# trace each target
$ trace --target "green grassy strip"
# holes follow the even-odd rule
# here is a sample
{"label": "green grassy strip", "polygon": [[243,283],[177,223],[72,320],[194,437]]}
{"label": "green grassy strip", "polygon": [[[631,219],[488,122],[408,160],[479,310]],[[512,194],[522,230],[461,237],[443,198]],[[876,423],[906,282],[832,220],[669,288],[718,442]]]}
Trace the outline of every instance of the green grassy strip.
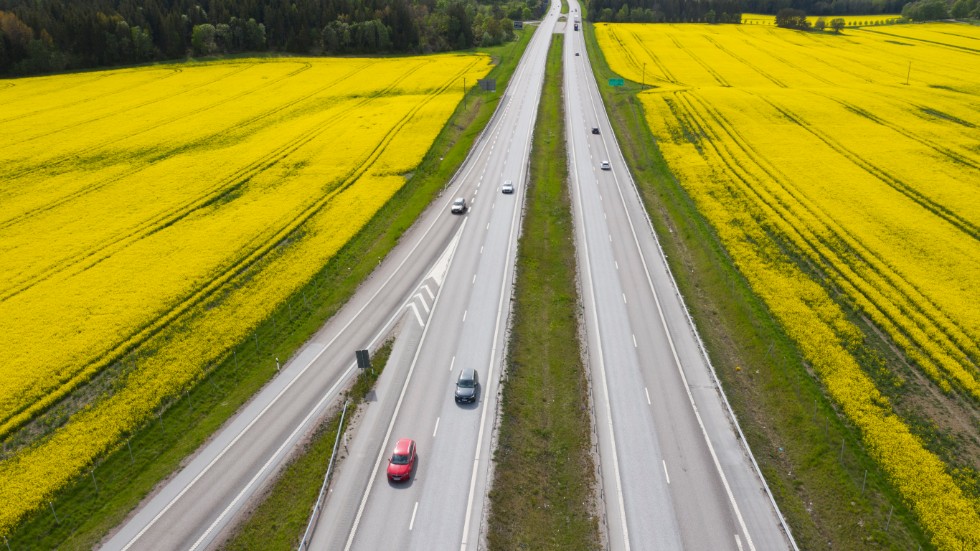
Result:
{"label": "green grassy strip", "polygon": [[478,50],[491,55],[498,64],[487,77],[498,79],[498,93],[486,93],[472,87],[406,185],[393,196],[361,231],[332,258],[316,277],[284,303],[218,365],[213,366],[200,383],[166,407],[159,418],[138,431],[94,467],[90,476],[83,476],[61,492],[50,508],[41,509],[22,522],[7,538],[11,549],[91,549],[120,522],[159,482],[168,476],[276,373],[275,358],[288,359],[350,298],[360,284],[444,187],[465,158],[479,132],[486,126],[534,30],[519,32],[519,41],[499,47]]}
{"label": "green grassy strip", "polygon": [[617,137],[683,296],[693,316],[729,400],[756,459],[801,549],[861,549],[871,547],[902,549],[931,548],[918,523],[872,459],[864,452],[859,432],[840,415],[802,359],[801,354],[739,272],[711,226],[667,166],[648,127],[637,95],[644,87],[628,80],[625,87],[614,89],[603,84],[614,76],[598,47],[591,25],[585,25],[585,35],[592,65]]}
{"label": "green grassy strip", "polygon": [[518,256],[512,330],[501,402],[502,415],[495,461],[495,479],[490,493],[489,548],[503,550],[526,549],[597,549],[600,545],[597,517],[594,512],[595,469],[591,453],[588,384],[580,353],[572,216],[567,181],[566,151],[561,88],[562,36],[554,36],[549,55],[545,83],[534,136],[526,209]]}
{"label": "green grassy strip", "polygon": [[[325,475],[337,436],[341,413],[340,408],[320,425],[310,441],[306,442],[303,448],[292,457],[274,484],[258,501],[236,528],[232,536],[223,544],[222,549],[230,551],[247,551],[260,549],[265,551],[288,550],[296,549],[306,527]],[[372,356],[372,371],[365,371],[359,375],[353,387],[346,395],[351,402],[345,422],[349,422],[358,406],[373,387],[384,368],[391,352],[393,341],[389,341]]]}

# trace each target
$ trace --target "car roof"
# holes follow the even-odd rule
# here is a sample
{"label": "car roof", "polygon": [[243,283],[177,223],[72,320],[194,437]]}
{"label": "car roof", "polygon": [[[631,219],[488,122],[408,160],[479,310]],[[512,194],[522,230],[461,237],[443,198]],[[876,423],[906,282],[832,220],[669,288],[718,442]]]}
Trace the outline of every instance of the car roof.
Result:
{"label": "car roof", "polygon": [[399,454],[408,454],[410,447],[413,443],[413,440],[408,438],[402,438],[397,441],[394,449],[394,453]]}
{"label": "car roof", "polygon": [[463,368],[460,373],[459,379],[474,379],[476,375],[476,370],[473,368]]}

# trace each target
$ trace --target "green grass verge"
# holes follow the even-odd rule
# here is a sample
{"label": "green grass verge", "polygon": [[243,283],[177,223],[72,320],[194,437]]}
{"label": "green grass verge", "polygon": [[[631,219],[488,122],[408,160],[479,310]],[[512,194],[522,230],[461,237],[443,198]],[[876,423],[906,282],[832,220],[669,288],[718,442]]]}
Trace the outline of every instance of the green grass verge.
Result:
{"label": "green grass verge", "polygon": [[801,549],[860,549],[871,548],[902,549],[931,548],[915,518],[873,460],[864,451],[858,431],[836,409],[802,359],[801,354],[735,267],[715,232],[663,160],[636,95],[645,87],[628,80],[626,87],[613,89],[604,84],[613,74],[599,50],[591,24],[584,27],[587,47],[612,125],[683,296],[707,348],[713,364],[754,455]]}
{"label": "green grass verge", "polygon": [[513,324],[501,401],[502,414],[495,460],[495,477],[490,494],[489,548],[504,550],[527,549],[597,549],[600,545],[597,517],[594,513],[595,470],[591,449],[588,386],[578,339],[578,311],[572,217],[567,181],[566,152],[561,87],[561,64],[562,36],[555,36],[552,43],[534,137],[526,206],[516,268],[517,281],[513,306]]}
{"label": "green grass verge", "polygon": [[201,382],[164,408],[159,418],[140,429],[71,485],[62,490],[49,508],[40,509],[20,523],[6,538],[11,549],[91,549],[128,514],[153,487],[169,475],[276,373],[275,357],[285,360],[300,348],[344,303],[448,182],[491,117],[534,29],[519,32],[519,41],[502,46],[476,50],[490,54],[498,63],[487,77],[498,79],[498,92],[488,94],[473,87],[460,104],[407,184],[390,199],[361,231],[337,253],[309,284],[300,289],[218,364],[211,367]]}
{"label": "green grass verge", "polygon": [[[249,551],[256,550],[271,551],[296,549],[305,530],[327,469],[338,433],[341,414],[339,409],[318,427],[316,432],[290,460],[269,490],[257,500],[235,529],[231,537],[222,545],[222,549],[230,551]],[[361,372],[346,397],[351,401],[345,421],[347,423],[360,403],[373,387],[384,368],[391,352],[393,341],[389,341],[372,356],[373,370]]]}

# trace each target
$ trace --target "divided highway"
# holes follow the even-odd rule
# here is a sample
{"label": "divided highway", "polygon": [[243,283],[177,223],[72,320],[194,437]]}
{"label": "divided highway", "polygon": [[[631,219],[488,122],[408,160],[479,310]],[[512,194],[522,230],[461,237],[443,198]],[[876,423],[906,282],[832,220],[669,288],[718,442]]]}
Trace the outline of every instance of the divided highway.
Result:
{"label": "divided highway", "polygon": [[[601,515],[610,549],[785,549],[794,547],[732,418],[663,258],[611,130],[588,61],[581,32],[559,23],[556,2],[539,26],[495,114],[447,192],[429,208],[349,302],[267,386],[103,543],[103,549],[206,549],[214,546],[249,501],[274,475],[284,459],[329,407],[338,405],[340,391],[355,373],[354,349],[376,347],[392,332],[399,333],[389,363],[352,433],[343,443],[344,454],[309,545],[313,549],[477,549],[485,546],[493,436],[531,139],[552,33],[565,32],[565,105],[572,192],[601,475]],[[416,440],[420,456],[409,483],[389,483],[384,474],[394,441],[406,437]],[[453,399],[454,381],[463,367],[476,368],[482,384],[476,404],[459,406]],[[468,213],[449,215],[449,203],[457,196],[468,199]],[[515,194],[500,193],[504,180],[515,183]],[[601,160],[610,160],[612,170],[599,170]]]}

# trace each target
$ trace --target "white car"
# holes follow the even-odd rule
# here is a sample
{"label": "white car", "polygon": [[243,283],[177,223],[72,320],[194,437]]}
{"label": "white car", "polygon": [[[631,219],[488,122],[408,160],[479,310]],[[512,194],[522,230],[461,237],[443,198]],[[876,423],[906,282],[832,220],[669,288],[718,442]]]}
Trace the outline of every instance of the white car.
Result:
{"label": "white car", "polygon": [[458,198],[452,203],[451,210],[451,214],[464,214],[467,210],[467,206],[466,202],[464,198]]}
{"label": "white car", "polygon": [[611,170],[611,166],[609,162],[610,161],[604,160],[600,162],[600,169],[603,170]]}
{"label": "white car", "polygon": [[512,180],[505,180],[501,187],[501,192],[505,194],[510,194],[514,193],[514,186]]}

